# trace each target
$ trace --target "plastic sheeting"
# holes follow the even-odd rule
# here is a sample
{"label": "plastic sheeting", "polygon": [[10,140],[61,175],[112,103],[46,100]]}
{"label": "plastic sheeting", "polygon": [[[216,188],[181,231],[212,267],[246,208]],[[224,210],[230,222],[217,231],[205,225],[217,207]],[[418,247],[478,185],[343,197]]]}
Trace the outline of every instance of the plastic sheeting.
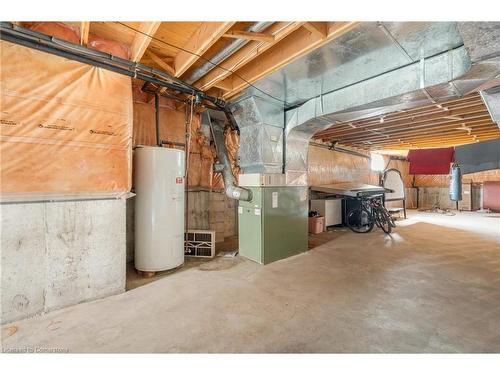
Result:
{"label": "plastic sheeting", "polygon": [[462,173],[471,173],[496,169],[500,168],[500,139],[493,140],[464,145],[455,147],[455,160],[460,166]]}
{"label": "plastic sheeting", "polygon": [[[415,180],[415,186],[420,187],[449,187],[449,175],[416,175]],[[486,171],[467,174],[462,174],[462,181],[465,183],[469,182],[474,183],[482,183],[486,181],[500,181],[500,169],[495,169],[497,170]]]}
{"label": "plastic sheeting", "polygon": [[[134,102],[133,109],[134,124],[133,135],[133,146],[142,145],[147,145],[152,146],[156,145],[156,134],[155,111],[154,105],[149,103],[144,103]],[[172,142],[185,143],[185,116],[184,111],[177,111],[161,104],[160,105],[160,133],[161,139]],[[196,132],[197,129],[197,122],[195,118],[193,122],[193,127]]]}
{"label": "plastic sheeting", "polygon": [[[209,141],[201,131],[200,126],[200,116],[194,113],[191,125],[191,138],[189,159],[188,166],[188,187],[199,187],[217,189],[223,189],[223,184],[218,174],[213,174],[213,166],[216,153],[214,147],[209,144]],[[134,132],[133,141],[134,147],[137,145],[156,145],[156,136],[155,109],[153,104],[142,102],[141,100],[149,98],[136,90],[134,93]],[[160,135],[162,140],[172,142],[181,143],[185,143],[186,119],[186,114],[184,106],[177,110],[173,101],[165,98],[160,98]],[[236,151],[233,145],[232,149],[233,155]]]}
{"label": "plastic sheeting", "polygon": [[[80,43],[81,32],[80,27],[59,22],[24,22],[22,25],[27,28],[51,36],[76,44]],[[124,59],[130,59],[130,48],[125,44],[102,38],[92,34],[90,34],[88,40],[87,46],[98,51],[105,52]]]}
{"label": "plastic sheeting", "polygon": [[80,28],[76,26],[72,26],[61,22],[25,22],[21,24],[25,27],[38,32],[64,40],[72,43],[79,44],[80,42]]}
{"label": "plastic sheeting", "polygon": [[91,34],[90,33],[87,47],[100,51],[105,52],[118,57],[125,59],[130,59],[130,49],[127,45],[110,40],[101,38]]}
{"label": "plastic sheeting", "polygon": [[[314,146],[309,146],[308,165],[309,186],[348,182],[355,182],[375,185],[379,185],[379,177],[377,172],[373,172],[370,167],[370,159],[358,156]],[[412,188],[413,176],[409,174],[409,163],[404,160],[390,160],[388,156],[385,156],[387,168],[397,169],[401,174],[406,188]]]}
{"label": "plastic sheeting", "polygon": [[315,146],[309,146],[308,165],[308,182],[309,186],[315,186],[338,183],[350,182],[354,182],[374,185],[378,185],[379,181],[378,177],[378,173],[372,172],[370,168],[370,159],[341,152],[334,151]]}
{"label": "plastic sheeting", "polygon": [[1,194],[20,193],[78,193],[101,192],[126,192],[131,186],[132,95],[130,78],[108,71],[3,41],[0,45],[1,55],[1,181]]}

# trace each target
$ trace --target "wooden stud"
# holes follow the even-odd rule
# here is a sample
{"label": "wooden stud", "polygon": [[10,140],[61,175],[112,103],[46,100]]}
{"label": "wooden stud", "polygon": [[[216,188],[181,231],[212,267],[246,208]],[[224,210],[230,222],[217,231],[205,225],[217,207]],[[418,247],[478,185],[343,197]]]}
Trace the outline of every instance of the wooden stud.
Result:
{"label": "wooden stud", "polygon": [[179,77],[189,69],[209,48],[233,26],[235,22],[205,22],[194,34],[186,44],[176,57],[174,63],[174,68],[176,73],[176,77]]}
{"label": "wooden stud", "polygon": [[139,32],[137,32],[131,45],[131,60],[135,62],[140,61],[149,45],[154,35],[162,22],[144,22],[139,25]]}
{"label": "wooden stud", "polygon": [[81,22],[80,29],[80,44],[86,46],[88,42],[90,27],[90,22]]}

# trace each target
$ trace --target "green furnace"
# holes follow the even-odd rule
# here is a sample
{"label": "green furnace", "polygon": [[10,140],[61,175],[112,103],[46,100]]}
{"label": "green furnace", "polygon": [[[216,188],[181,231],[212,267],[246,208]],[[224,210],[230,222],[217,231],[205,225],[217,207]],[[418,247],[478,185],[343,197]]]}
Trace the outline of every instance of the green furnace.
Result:
{"label": "green furnace", "polygon": [[257,174],[240,175],[240,186],[252,191],[252,200],[247,202],[240,200],[238,209],[239,227],[239,255],[262,264],[267,264],[274,261],[285,258],[307,251],[308,247],[308,214],[307,186],[285,186],[284,181],[285,176],[281,174]]}

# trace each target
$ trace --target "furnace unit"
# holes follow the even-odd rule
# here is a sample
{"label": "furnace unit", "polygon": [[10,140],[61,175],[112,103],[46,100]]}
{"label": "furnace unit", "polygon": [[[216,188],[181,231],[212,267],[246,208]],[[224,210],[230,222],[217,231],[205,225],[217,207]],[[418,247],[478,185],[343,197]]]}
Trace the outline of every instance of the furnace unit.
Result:
{"label": "furnace unit", "polygon": [[307,187],[301,186],[285,186],[285,174],[265,174],[253,173],[239,176],[240,186],[252,190],[252,201],[239,201],[238,213],[239,223],[239,251],[240,255],[262,264],[268,263],[307,251],[308,247],[308,221],[307,214],[308,210]]}

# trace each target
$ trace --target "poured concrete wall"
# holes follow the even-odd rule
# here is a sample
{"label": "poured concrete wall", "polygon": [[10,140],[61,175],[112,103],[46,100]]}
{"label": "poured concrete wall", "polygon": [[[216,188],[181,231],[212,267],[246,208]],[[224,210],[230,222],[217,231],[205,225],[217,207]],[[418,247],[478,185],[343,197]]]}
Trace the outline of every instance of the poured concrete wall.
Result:
{"label": "poured concrete wall", "polygon": [[6,323],[78,303],[122,292],[125,290],[125,252],[126,242],[125,199],[91,201],[5,204],[1,206],[1,322]]}
{"label": "poured concrete wall", "polygon": [[[224,192],[216,191],[196,190],[198,191],[188,191],[188,208],[187,212],[188,218],[187,222],[190,229],[209,230],[214,230],[216,233],[216,242],[223,242],[225,238],[237,235],[237,216],[236,212],[238,203],[234,200],[227,197]],[[126,258],[128,263],[134,260],[134,215],[135,199],[131,198],[127,200],[127,211],[126,215],[127,221],[126,227],[127,231],[126,235],[127,239],[127,253]]]}

